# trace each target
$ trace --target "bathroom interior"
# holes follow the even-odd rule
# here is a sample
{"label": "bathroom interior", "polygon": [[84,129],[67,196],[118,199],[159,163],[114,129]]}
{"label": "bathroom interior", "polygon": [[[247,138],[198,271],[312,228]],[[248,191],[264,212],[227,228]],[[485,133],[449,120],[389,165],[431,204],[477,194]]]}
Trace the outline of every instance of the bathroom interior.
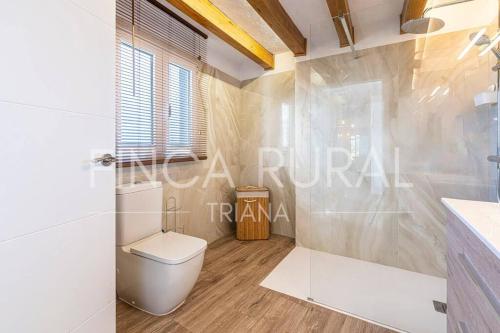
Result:
{"label": "bathroom interior", "polygon": [[0,222],[0,332],[360,332],[463,333],[500,332],[500,106],[499,0],[56,0],[38,1],[2,1],[0,33],[6,44],[0,63],[0,136],[3,146]]}

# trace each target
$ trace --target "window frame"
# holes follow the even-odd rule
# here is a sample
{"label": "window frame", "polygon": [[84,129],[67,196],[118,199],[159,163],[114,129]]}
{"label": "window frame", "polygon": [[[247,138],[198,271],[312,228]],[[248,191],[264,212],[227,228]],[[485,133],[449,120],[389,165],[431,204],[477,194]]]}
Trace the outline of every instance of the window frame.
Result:
{"label": "window frame", "polygon": [[[157,148],[155,154],[152,158],[127,161],[122,161],[117,163],[117,167],[129,167],[143,165],[148,165],[207,160],[206,148],[204,154],[197,154],[192,151],[196,144],[192,142],[197,132],[201,133],[202,128],[197,128],[194,123],[196,105],[201,102],[199,87],[196,86],[199,81],[200,71],[195,63],[187,60],[166,49],[164,43],[160,42],[153,37],[135,34],[134,39],[135,48],[153,55],[153,73],[154,77],[153,82],[153,113],[154,117],[153,122],[153,127],[157,117],[163,126],[163,131],[158,131],[153,137],[153,142],[150,148]],[[179,149],[179,154],[167,155],[172,149],[169,145],[169,117],[168,113],[169,103],[169,63],[190,71],[190,106],[189,115],[191,123],[190,130],[190,144]],[[117,48],[121,47],[122,42],[132,47],[132,36],[130,32],[117,27]],[[116,109],[120,110],[120,73],[116,73],[116,85],[117,89],[116,96]],[[121,125],[119,117],[116,118],[117,133]],[[119,142],[117,136],[117,152]],[[120,61],[119,55],[116,62]]]}

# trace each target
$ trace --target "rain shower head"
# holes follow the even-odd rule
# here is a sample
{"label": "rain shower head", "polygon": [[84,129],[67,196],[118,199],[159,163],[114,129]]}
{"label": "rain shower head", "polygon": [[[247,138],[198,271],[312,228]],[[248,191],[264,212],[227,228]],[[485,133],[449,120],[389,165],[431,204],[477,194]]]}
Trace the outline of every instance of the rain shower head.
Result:
{"label": "rain shower head", "polygon": [[445,23],[442,19],[429,17],[423,17],[421,18],[413,19],[406,22],[401,26],[401,30],[407,33],[418,34],[422,34],[431,33],[439,30],[444,27]]}
{"label": "rain shower head", "polygon": [[402,24],[401,30],[407,33],[416,34],[422,34],[431,33],[437,31],[441,29],[445,26],[445,22],[442,19],[433,17],[425,17],[425,14],[434,9],[445,7],[462,3],[473,1],[474,0],[458,0],[445,3],[441,4],[425,9],[423,13],[422,17],[410,20]]}

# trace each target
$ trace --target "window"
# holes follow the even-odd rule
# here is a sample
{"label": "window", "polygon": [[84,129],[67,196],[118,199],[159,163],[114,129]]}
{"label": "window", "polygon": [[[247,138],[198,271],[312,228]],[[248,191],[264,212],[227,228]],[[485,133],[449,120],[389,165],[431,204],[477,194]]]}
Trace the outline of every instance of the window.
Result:
{"label": "window", "polygon": [[199,69],[196,63],[164,49],[156,44],[137,37],[134,38],[135,50],[132,45],[131,35],[120,30],[118,34],[117,67],[117,154],[118,166],[129,166],[140,163],[149,164],[206,159],[206,128],[205,113],[202,103],[202,90],[198,79]]}
{"label": "window", "polygon": [[181,149],[190,145],[191,121],[191,71],[180,66],[180,65],[169,63],[169,104],[168,143],[173,147],[177,147]]}
{"label": "window", "polygon": [[121,134],[120,143],[124,146],[153,146],[154,120],[154,108],[153,104],[154,88],[153,79],[154,71],[154,56],[146,52],[136,49],[135,56],[135,61],[131,60],[134,55],[132,46],[125,43],[121,43],[120,48],[120,88],[121,123]]}
{"label": "window", "polygon": [[116,50],[116,130],[116,153],[119,167],[130,166],[141,163],[145,165],[156,163],[190,161],[207,158],[207,145],[206,112],[203,98],[207,96],[206,83],[201,70],[206,62],[207,36],[191,26],[181,21],[160,3],[147,0],[116,0],[116,25],[117,29]]}

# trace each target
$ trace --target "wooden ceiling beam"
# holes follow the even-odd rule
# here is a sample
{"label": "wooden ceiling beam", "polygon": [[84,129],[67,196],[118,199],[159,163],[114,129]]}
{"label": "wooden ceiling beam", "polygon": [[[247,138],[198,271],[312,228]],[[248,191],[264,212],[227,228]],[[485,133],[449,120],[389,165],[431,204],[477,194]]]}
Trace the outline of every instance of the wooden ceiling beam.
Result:
{"label": "wooden ceiling beam", "polygon": [[349,46],[348,38],[344,30],[341,22],[339,18],[340,16],[344,16],[350,32],[353,43],[355,43],[354,26],[353,28],[349,7],[348,0],[326,0],[331,16],[333,20],[336,31],[339,38],[340,47],[345,47]]}
{"label": "wooden ceiling beam", "polygon": [[302,56],[306,55],[307,49],[307,41],[280,3],[279,0],[247,0],[248,2],[277,35],[294,54],[296,56]]}
{"label": "wooden ceiling beam", "polygon": [[[422,17],[426,6],[427,0],[405,0],[403,5],[403,9],[400,18],[400,27],[408,21]],[[405,32],[400,29],[400,34],[405,34]]]}
{"label": "wooden ceiling beam", "polygon": [[245,31],[233,22],[220,10],[208,0],[166,0],[171,4],[185,14],[211,32],[232,46],[267,70],[274,68],[274,55],[266,49]]}

